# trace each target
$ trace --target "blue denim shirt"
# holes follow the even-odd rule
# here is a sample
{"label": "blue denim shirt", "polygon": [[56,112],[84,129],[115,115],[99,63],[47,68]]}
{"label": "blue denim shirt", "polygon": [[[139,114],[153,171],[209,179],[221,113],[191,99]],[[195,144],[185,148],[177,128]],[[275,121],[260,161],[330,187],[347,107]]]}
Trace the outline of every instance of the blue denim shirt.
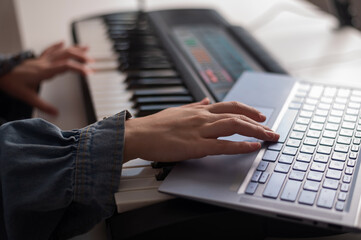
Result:
{"label": "blue denim shirt", "polygon": [[38,239],[65,239],[88,231],[96,224],[114,213],[115,209],[114,193],[118,188],[122,163],[124,140],[124,123],[129,113],[125,111],[79,130],[63,131],[42,119],[32,119],[12,122],[4,124],[0,128],[0,239]]}

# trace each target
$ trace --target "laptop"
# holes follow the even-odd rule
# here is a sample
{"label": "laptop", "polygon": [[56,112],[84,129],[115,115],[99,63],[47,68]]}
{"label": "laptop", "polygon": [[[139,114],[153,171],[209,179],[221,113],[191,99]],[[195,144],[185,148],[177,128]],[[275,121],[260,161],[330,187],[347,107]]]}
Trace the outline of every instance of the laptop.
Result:
{"label": "laptop", "polygon": [[[289,76],[269,73],[245,72],[237,81],[224,99],[224,101],[239,101],[257,108],[267,116],[266,124],[281,135],[277,143],[262,142],[262,148],[257,152],[246,154],[209,156],[199,159],[193,159],[178,163],[159,187],[160,192],[234,209],[332,229],[348,231],[357,231],[361,230],[360,213],[360,200],[361,192],[359,172],[361,129],[360,111],[361,105],[361,89],[355,89],[351,85],[343,86],[301,81]],[[232,141],[260,141],[235,134],[224,139]]]}

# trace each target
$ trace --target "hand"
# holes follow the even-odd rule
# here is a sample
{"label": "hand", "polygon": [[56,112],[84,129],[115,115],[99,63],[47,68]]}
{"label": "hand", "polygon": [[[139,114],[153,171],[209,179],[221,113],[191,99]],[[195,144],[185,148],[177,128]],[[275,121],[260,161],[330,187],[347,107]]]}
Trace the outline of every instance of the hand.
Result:
{"label": "hand", "polygon": [[13,69],[11,72],[0,78],[0,89],[14,97],[22,100],[32,106],[36,107],[45,112],[53,115],[57,115],[57,109],[44,101],[37,95],[37,90],[41,82],[51,78],[58,74],[71,70],[85,75],[93,71],[84,64],[93,60],[86,56],[87,47],[76,46],[65,48],[63,43],[61,42],[51,46],[44,51],[38,58],[26,60],[21,64]]}
{"label": "hand", "polygon": [[167,109],[155,114],[140,118],[129,119],[125,123],[125,137],[124,162],[136,158],[141,158],[147,160],[163,162],[172,162],[195,158],[200,158],[208,155],[248,153],[260,149],[261,145],[259,142],[235,142],[217,139],[224,136],[229,136],[237,133],[243,135],[256,138],[267,141],[278,141],[279,135],[267,127],[257,123],[265,121],[266,117],[257,110],[244,104],[237,102],[229,102],[217,103],[209,105],[209,100],[205,99],[200,102],[174,108]]}

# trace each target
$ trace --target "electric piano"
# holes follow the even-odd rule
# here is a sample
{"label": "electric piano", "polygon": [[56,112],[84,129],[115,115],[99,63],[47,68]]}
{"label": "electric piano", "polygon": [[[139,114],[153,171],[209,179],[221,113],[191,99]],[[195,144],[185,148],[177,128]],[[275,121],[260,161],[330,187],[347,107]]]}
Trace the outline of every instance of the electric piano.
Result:
{"label": "electric piano", "polygon": [[[82,79],[85,91],[84,95],[88,103],[88,117],[90,123],[104,118],[126,109],[135,117],[139,117],[149,115],[170,107],[179,106],[197,101],[207,97],[213,102],[221,101],[233,84],[244,71],[264,71],[288,74],[243,27],[230,24],[213,9],[176,9],[147,12],[118,12],[77,20],[72,23],[72,30],[75,43],[89,46],[89,55],[96,60],[92,65],[96,72]],[[119,190],[115,195],[118,213],[123,212],[173,198],[157,191],[158,187],[172,168],[173,164],[152,162],[139,159],[135,159],[123,165],[121,180]]]}

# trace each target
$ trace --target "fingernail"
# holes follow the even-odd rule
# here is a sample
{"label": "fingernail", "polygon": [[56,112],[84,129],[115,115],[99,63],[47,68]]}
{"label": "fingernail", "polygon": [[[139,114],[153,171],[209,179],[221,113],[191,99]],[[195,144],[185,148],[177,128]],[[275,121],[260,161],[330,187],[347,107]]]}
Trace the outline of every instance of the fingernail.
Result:
{"label": "fingernail", "polygon": [[275,132],[266,130],[265,132],[266,136],[270,138],[272,140],[276,138],[277,137],[278,138],[277,134],[278,136],[278,134],[274,133]]}
{"label": "fingernail", "polygon": [[254,150],[256,150],[260,148],[261,146],[262,145],[258,142],[251,142],[249,143],[251,148]]}
{"label": "fingernail", "polygon": [[267,126],[264,125],[264,128],[269,131],[274,131],[272,129]]}
{"label": "fingernail", "polygon": [[259,117],[264,120],[266,120],[266,116],[264,114],[260,113],[259,112]]}

